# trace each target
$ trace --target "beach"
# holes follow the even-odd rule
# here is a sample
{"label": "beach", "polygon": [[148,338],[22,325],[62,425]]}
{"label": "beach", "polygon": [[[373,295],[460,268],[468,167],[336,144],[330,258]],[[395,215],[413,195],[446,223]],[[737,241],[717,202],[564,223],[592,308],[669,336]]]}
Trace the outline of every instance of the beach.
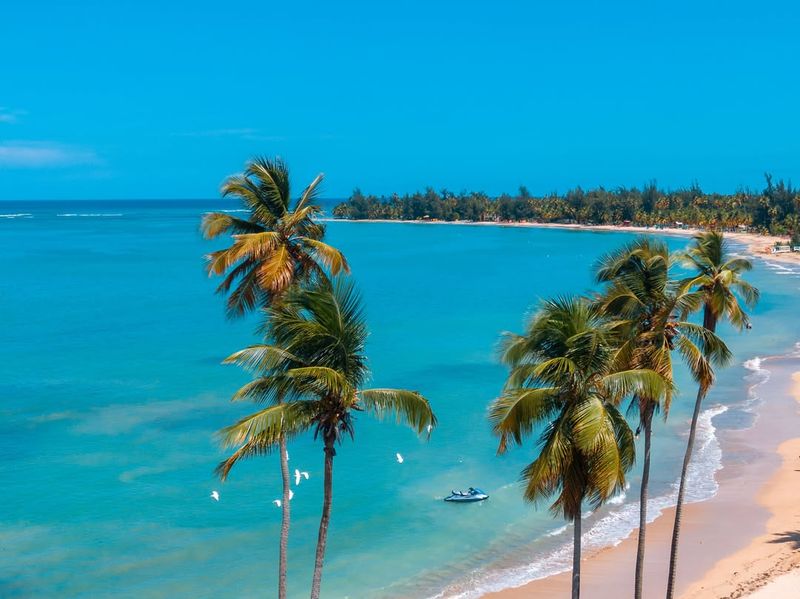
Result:
{"label": "beach", "polygon": [[[429,225],[493,226],[510,227],[530,227],[537,228],[637,233],[664,236],[682,236],[689,237],[701,231],[699,228],[653,227],[626,225],[600,225],[524,222],[480,221],[399,220],[383,219],[367,219],[359,220],[337,219],[322,219],[328,221],[362,223],[395,223]],[[786,244],[789,238],[770,235],[763,235],[747,232],[725,232],[726,237],[747,247],[749,252],[763,258],[780,262],[800,264],[800,252],[773,254],[770,249],[777,243]]]}
{"label": "beach", "polygon": [[[680,549],[677,594],[684,599],[733,599],[744,597],[759,599],[787,599],[800,588],[800,505],[797,501],[797,491],[800,486],[800,438],[796,437],[800,424],[800,358],[792,356],[765,360],[771,378],[758,391],[764,399],[756,424],[751,429],[721,433],[721,444],[726,457],[723,469],[718,473],[719,491],[711,500],[685,506]],[[588,596],[601,599],[620,597],[620,589],[632,588],[636,542],[635,533],[617,545],[586,556],[582,568],[582,586]],[[660,597],[665,591],[674,509],[669,509],[648,526],[644,597]],[[536,581],[522,587],[485,595],[494,599],[519,599],[532,596],[569,596],[570,576],[566,573]]]}

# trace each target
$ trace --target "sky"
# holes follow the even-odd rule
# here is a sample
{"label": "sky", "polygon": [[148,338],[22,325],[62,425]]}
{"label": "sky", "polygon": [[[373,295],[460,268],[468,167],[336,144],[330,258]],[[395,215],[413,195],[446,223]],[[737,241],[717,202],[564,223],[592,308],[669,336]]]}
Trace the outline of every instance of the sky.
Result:
{"label": "sky", "polygon": [[325,172],[325,196],[346,197],[356,186],[366,193],[410,192],[429,186],[454,190],[515,191],[521,183],[541,194],[573,187],[640,185],[653,179],[668,189],[699,182],[706,191],[730,192],[742,187],[762,188],[765,170],[779,178],[800,180],[800,6],[791,1],[659,2],[571,1],[395,2],[149,1],[81,2],[6,2],[0,10],[0,200],[214,198],[224,177],[240,171],[248,157],[280,155],[289,163],[297,192],[319,172]]}

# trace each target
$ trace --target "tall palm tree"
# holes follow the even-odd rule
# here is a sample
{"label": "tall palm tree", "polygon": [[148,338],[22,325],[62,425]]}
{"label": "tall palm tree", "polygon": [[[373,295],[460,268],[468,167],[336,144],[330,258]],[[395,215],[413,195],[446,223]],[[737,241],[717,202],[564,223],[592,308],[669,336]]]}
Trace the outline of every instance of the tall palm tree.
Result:
{"label": "tall palm tree", "polygon": [[[644,368],[654,371],[668,381],[673,382],[672,351],[677,350],[687,365],[694,379],[705,386],[713,376],[711,363],[724,364],[730,359],[730,352],[722,341],[712,332],[681,317],[698,309],[702,302],[702,294],[682,287],[670,279],[670,269],[673,259],[664,241],[643,237],[600,259],[596,273],[598,281],[606,284],[606,288],[596,299],[596,305],[603,314],[616,321],[615,327],[624,339],[617,354],[617,360],[631,369]],[[668,392],[660,398],[641,391],[634,399],[639,416],[639,430],[644,433],[644,450],[640,497],[640,512],[635,575],[635,599],[641,599],[642,595],[651,453],[652,424],[654,415],[661,409],[667,417],[672,394]]]}
{"label": "tall palm tree", "polygon": [[578,599],[580,594],[581,521],[582,505],[586,501],[596,508],[625,485],[625,474],[634,462],[634,436],[617,406],[623,397],[633,392],[644,393],[657,397],[667,392],[669,384],[656,373],[645,369],[619,370],[615,361],[617,334],[609,324],[583,297],[545,301],[523,335],[506,335],[501,359],[510,367],[510,375],[502,395],[490,404],[489,417],[494,431],[500,438],[498,453],[505,453],[509,443],[521,444],[539,425],[546,424],[539,437],[540,453],[522,472],[525,499],[532,502],[556,495],[550,510],[574,524],[572,588],[572,599]]}
{"label": "tall palm tree", "polygon": [[238,460],[270,451],[282,439],[313,429],[314,437],[322,439],[324,455],[324,492],[311,594],[312,599],[319,598],[332,501],[333,465],[337,445],[347,436],[354,437],[355,413],[368,412],[380,417],[390,414],[414,428],[418,434],[430,433],[437,421],[428,401],[416,391],[393,389],[362,389],[369,374],[364,348],[367,334],[360,298],[348,281],[338,278],[332,282],[323,279],[306,289],[294,288],[287,292],[282,302],[269,309],[268,327],[272,344],[253,346],[231,356],[229,360],[257,370],[263,373],[236,393],[239,399],[248,398],[269,405],[220,432],[225,446],[238,448],[232,456],[217,467],[223,478]]}
{"label": "tall palm tree", "polygon": [[[248,162],[243,173],[229,177],[222,186],[222,195],[238,198],[250,216],[245,220],[226,212],[207,213],[203,218],[200,228],[206,238],[211,239],[232,233],[232,246],[210,253],[207,257],[207,269],[210,275],[224,276],[217,293],[228,294],[227,311],[229,318],[240,317],[253,310],[276,303],[291,285],[325,275],[325,267],[335,274],[349,267],[339,251],[323,242],[325,227],[313,219],[321,213],[315,203],[323,175],[318,175],[291,208],[289,167],[280,159],[257,158]],[[283,491],[279,562],[279,599],[286,598],[287,549],[290,520],[290,483],[286,442],[280,441],[280,461]]]}
{"label": "tall palm tree", "polygon": [[[695,274],[681,283],[684,289],[697,289],[703,298],[703,327],[714,334],[719,319],[723,319],[739,330],[749,324],[749,319],[741,304],[753,309],[759,298],[759,291],[742,278],[742,274],[752,269],[752,263],[747,259],[731,256],[722,232],[709,231],[695,235],[693,243],[682,257],[686,265],[695,270]],[[674,596],[679,538],[688,468],[691,460],[701,405],[713,381],[703,381],[698,388],[685,455],[682,466],[671,546],[667,594],[668,599]]]}

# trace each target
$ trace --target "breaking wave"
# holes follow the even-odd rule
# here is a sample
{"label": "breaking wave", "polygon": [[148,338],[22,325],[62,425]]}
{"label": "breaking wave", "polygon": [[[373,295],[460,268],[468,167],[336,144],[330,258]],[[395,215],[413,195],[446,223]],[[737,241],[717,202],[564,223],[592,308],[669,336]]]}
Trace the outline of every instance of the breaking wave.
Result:
{"label": "breaking wave", "polygon": [[59,217],[95,217],[93,218],[102,217],[121,217],[125,215],[122,213],[62,213],[56,215]]}

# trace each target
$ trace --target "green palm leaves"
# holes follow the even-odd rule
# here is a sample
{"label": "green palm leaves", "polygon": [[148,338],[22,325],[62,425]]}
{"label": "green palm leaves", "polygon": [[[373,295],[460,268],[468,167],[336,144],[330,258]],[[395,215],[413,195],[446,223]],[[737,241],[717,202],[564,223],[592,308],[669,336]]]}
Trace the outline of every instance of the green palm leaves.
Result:
{"label": "green palm leaves", "polygon": [[671,394],[671,383],[657,372],[644,368],[631,368],[619,359],[620,327],[604,316],[598,307],[585,298],[568,297],[544,302],[523,335],[505,335],[501,357],[510,369],[507,384],[501,396],[490,404],[489,419],[499,440],[498,453],[504,453],[510,444],[522,444],[525,438],[538,431],[539,455],[522,472],[525,499],[532,502],[553,498],[550,511],[574,523],[573,598],[580,597],[581,512],[584,501],[596,508],[624,487],[626,473],[634,463],[634,436],[618,407],[626,396],[646,393],[656,398]]}
{"label": "green palm leaves", "polygon": [[279,296],[298,280],[325,275],[326,270],[334,275],[350,270],[342,253],[322,241],[325,227],[314,220],[322,211],[315,205],[323,175],[318,175],[303,192],[292,209],[290,205],[289,170],[281,159],[256,158],[248,163],[244,173],[230,177],[222,186],[223,195],[238,198],[250,215],[246,221],[227,213],[209,213],[204,216],[200,229],[208,240],[224,234],[231,234],[233,238],[232,246],[207,254],[207,267],[209,274],[224,277],[217,290],[220,294],[228,294],[227,309],[230,317],[239,317]]}
{"label": "green palm leaves", "polygon": [[[741,304],[753,308],[759,299],[759,291],[741,277],[752,269],[752,265],[748,260],[730,255],[725,239],[721,233],[713,231],[696,234],[692,245],[681,257],[686,265],[696,272],[679,284],[681,290],[692,290],[703,299],[703,327],[695,327],[694,334],[703,341],[701,355],[692,355],[690,365],[693,371],[706,355],[712,355],[718,341],[714,333],[719,320],[723,318],[739,329],[749,325],[749,319]],[[674,596],[677,568],[678,546],[688,470],[692,455],[698,421],[703,401],[713,381],[713,374],[702,377],[695,377],[699,384],[680,479],[671,546],[667,593],[666,598],[670,599]]]}
{"label": "green palm leaves", "polygon": [[[223,430],[220,437],[226,446],[251,445],[254,455],[274,448],[281,434],[291,435],[310,430],[325,442],[336,443],[354,434],[353,412],[365,412],[381,417],[392,416],[421,433],[436,425],[436,419],[427,400],[417,392],[394,389],[361,389],[368,375],[364,350],[367,333],[359,296],[350,282],[339,278],[331,282],[324,279],[308,289],[291,289],[280,304],[268,310],[267,336],[275,345],[256,345],[235,353],[225,361],[256,372],[256,378],[238,391],[233,399],[248,399],[268,406]],[[248,451],[237,458],[250,457]]]}
{"label": "green palm leaves", "polygon": [[694,289],[701,297],[706,313],[704,320],[704,328],[713,331],[719,318],[727,319],[734,327],[741,329],[749,323],[747,315],[742,307],[742,303],[749,308],[753,308],[759,300],[759,291],[741,277],[752,268],[752,263],[744,258],[730,256],[727,244],[722,233],[712,231],[695,234],[692,246],[685,252],[679,255],[684,265],[694,270],[694,275],[680,282],[684,289]]}
{"label": "green palm leaves", "polygon": [[503,360],[511,369],[507,385],[502,395],[490,405],[489,419],[500,440],[498,452],[505,452],[511,442],[519,444],[536,429],[541,429],[539,436],[540,454],[523,472],[526,500],[535,501],[555,496],[551,509],[569,520],[579,519],[583,500],[598,506],[624,485],[626,472],[634,462],[633,435],[617,407],[620,399],[634,390],[656,388],[663,393],[666,389],[664,382],[651,371],[616,371],[614,365],[616,333],[588,302],[580,297],[545,301],[523,336],[507,335],[503,349]]}
{"label": "green palm leaves", "polygon": [[323,562],[331,507],[333,463],[337,445],[347,437],[355,436],[355,413],[367,413],[381,418],[390,417],[409,426],[419,434],[429,433],[438,423],[428,401],[419,392],[399,389],[362,389],[369,375],[365,350],[367,330],[360,298],[350,281],[340,278],[323,278],[303,287],[293,287],[283,294],[281,301],[268,308],[264,330],[269,343],[251,346],[232,355],[226,361],[254,372],[255,378],[236,393],[233,400],[250,400],[266,406],[223,430],[219,435],[224,446],[234,448],[235,452],[218,466],[217,471],[223,478],[227,477],[232,467],[241,460],[268,453],[278,448],[281,440],[309,431],[323,442],[325,458],[323,510],[312,587],[312,597],[319,597]]}
{"label": "green palm leaves", "polygon": [[[229,317],[237,317],[259,308],[276,305],[292,286],[326,278],[331,273],[348,272],[347,262],[339,251],[323,242],[324,227],[314,220],[321,210],[314,204],[322,178],[321,174],[305,189],[291,210],[288,168],[282,160],[258,158],[249,162],[244,173],[229,178],[222,187],[223,195],[239,198],[250,217],[246,220],[224,213],[211,213],[204,216],[201,227],[205,237],[210,239],[225,234],[232,235],[232,245],[206,255],[208,274],[224,276],[216,291],[228,295],[227,312]],[[273,393],[274,405],[226,430],[224,436],[225,443],[239,447],[218,469],[220,476],[225,479],[233,465],[241,459],[269,452],[276,441],[281,451],[281,471],[283,483],[282,520],[279,561],[278,599],[286,598],[287,551],[290,516],[289,500],[291,496],[286,445],[286,437],[298,433],[297,424],[303,421],[301,416],[293,417],[301,403],[286,407],[280,406],[282,395],[281,387],[290,388],[291,379],[286,369],[288,355],[262,347],[248,349],[231,358],[232,363],[242,360],[244,366],[266,372],[275,371],[269,379],[255,381],[238,392],[236,398],[261,398]],[[283,374],[283,379],[275,379],[275,373]]]}
{"label": "green palm leaves", "polygon": [[[671,255],[665,242],[643,237],[602,258],[596,269],[597,280],[606,287],[595,299],[596,308],[612,320],[622,339],[617,358],[618,366],[630,369],[649,369],[669,382],[673,382],[673,354],[677,352],[704,393],[714,382],[713,366],[725,366],[732,358],[727,346],[712,331],[687,321],[687,316],[703,307],[704,296],[692,283],[675,281],[671,277],[671,268],[683,255]],[[645,437],[642,482],[640,492],[640,523],[635,578],[635,599],[642,597],[650,459],[650,449],[653,415],[660,409],[668,413],[672,396],[669,392],[660,397],[641,390],[635,394],[641,428]]]}
{"label": "green palm leaves", "polygon": [[[668,414],[674,391],[673,372],[675,357],[685,364],[698,385],[702,397],[714,382],[714,369],[728,364],[733,356],[723,341],[713,332],[717,317],[725,317],[738,327],[748,323],[737,297],[752,306],[759,293],[739,276],[751,267],[747,261],[726,256],[722,235],[709,233],[698,236],[689,251],[673,255],[663,241],[642,237],[603,257],[596,267],[596,279],[604,287],[590,299],[569,297],[544,302],[523,335],[505,335],[501,360],[511,368],[502,395],[491,403],[488,417],[499,440],[498,453],[534,434],[538,436],[538,457],[522,471],[526,501],[552,500],[551,510],[574,523],[573,599],[579,596],[581,505],[598,506],[618,491],[634,461],[634,437],[618,406],[628,399],[638,411],[640,428],[645,433],[640,498],[640,521],[634,597],[641,598],[647,514],[652,424],[655,412]],[[692,265],[698,272],[685,280],[673,280],[672,271],[678,261]],[[704,308],[704,327],[688,320],[690,314]]]}

